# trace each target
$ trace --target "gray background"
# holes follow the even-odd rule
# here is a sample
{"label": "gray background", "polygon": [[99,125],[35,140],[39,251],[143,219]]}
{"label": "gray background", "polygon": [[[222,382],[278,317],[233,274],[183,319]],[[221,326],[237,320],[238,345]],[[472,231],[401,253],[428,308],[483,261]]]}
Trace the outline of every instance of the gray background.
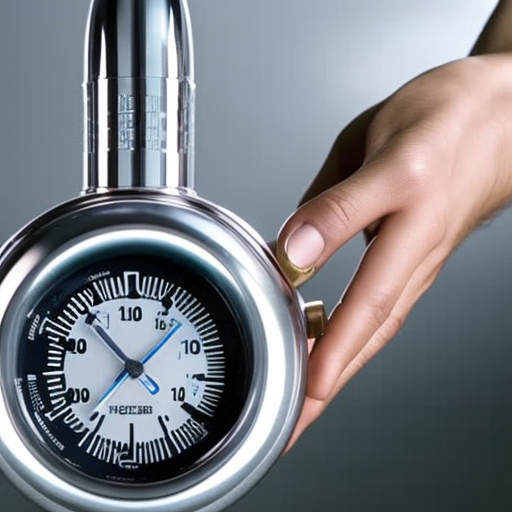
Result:
{"label": "gray background", "polygon": [[[512,285],[512,213],[506,210],[490,225],[478,230],[456,253],[431,291],[424,297],[395,341],[349,384],[321,420],[308,431],[299,444],[248,497],[232,507],[231,511],[296,510],[412,512],[466,510],[499,512],[512,510],[512,393],[512,346],[510,336]],[[197,128],[197,188],[202,195],[231,209],[257,228],[267,240],[273,238],[323,160],[335,136],[351,118],[423,70],[466,55],[496,1],[434,0],[423,2],[404,0],[190,0],[195,37],[198,91]],[[82,119],[81,114],[82,43],[88,0],[1,0],[0,5],[0,240],[4,240],[41,211],[77,194],[81,184]],[[338,299],[364,247],[361,238],[346,246],[303,292],[307,299],[322,298],[330,308]],[[0,483],[0,510],[31,512],[38,510],[2,479]]]}

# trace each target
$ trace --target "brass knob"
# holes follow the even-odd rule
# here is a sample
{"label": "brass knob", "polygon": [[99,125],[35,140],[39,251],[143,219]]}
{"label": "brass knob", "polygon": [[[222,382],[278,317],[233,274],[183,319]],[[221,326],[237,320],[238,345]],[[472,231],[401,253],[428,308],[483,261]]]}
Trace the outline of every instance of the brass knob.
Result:
{"label": "brass knob", "polygon": [[313,301],[305,304],[304,313],[305,313],[307,329],[307,335],[308,339],[315,339],[320,337],[324,334],[327,321],[327,318],[324,305],[322,301]]}

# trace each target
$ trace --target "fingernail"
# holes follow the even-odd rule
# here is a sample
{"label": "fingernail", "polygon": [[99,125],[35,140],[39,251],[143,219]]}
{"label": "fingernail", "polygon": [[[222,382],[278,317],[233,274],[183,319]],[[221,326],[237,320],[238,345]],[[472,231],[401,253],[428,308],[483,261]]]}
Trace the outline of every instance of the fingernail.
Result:
{"label": "fingernail", "polygon": [[324,239],[318,230],[309,224],[303,224],[290,235],[285,245],[285,251],[289,260],[292,264],[300,269],[306,269],[314,266],[317,261],[320,257],[325,247]]}

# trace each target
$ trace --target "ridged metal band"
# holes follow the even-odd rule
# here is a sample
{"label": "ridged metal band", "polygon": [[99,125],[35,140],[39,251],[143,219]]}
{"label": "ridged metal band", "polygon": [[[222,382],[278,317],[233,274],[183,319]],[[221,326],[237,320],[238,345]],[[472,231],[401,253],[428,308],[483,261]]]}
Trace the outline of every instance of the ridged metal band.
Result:
{"label": "ridged metal band", "polygon": [[192,40],[187,0],[93,0],[90,10],[85,45],[85,79],[84,83],[85,119],[84,192],[98,192],[122,188],[193,188],[194,126],[195,84]]}

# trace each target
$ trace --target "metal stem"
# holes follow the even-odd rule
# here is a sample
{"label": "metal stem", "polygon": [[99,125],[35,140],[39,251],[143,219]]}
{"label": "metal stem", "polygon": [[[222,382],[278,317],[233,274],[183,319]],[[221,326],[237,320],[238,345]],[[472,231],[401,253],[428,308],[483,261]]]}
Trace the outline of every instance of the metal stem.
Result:
{"label": "metal stem", "polygon": [[85,79],[84,83],[85,123],[84,192],[99,192],[122,188],[171,188],[180,187],[193,188],[194,122],[195,86],[192,38],[187,0],[91,0],[85,47]]}

